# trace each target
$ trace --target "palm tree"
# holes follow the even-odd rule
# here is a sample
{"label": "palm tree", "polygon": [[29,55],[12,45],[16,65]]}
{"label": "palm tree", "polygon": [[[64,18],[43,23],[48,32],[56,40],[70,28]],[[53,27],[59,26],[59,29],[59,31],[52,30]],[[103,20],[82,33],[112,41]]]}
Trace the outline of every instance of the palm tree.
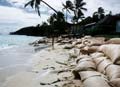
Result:
{"label": "palm tree", "polygon": [[[40,7],[38,6],[42,3],[41,2],[48,6],[50,8],[57,14],[58,14],[58,11],[57,11],[43,0],[33,0],[29,1],[29,2],[25,4],[25,6],[26,8],[29,4],[32,8],[36,8],[35,9],[38,13],[39,17],[40,15],[40,10],[39,12]],[[54,50],[54,35],[51,36],[53,36],[52,39],[52,46]]]}
{"label": "palm tree", "polygon": [[56,13],[58,12],[53,8],[53,7],[48,4],[43,0],[33,0],[29,1],[29,2],[25,4],[25,6],[26,8],[29,4],[32,8],[36,8],[35,9],[38,13],[39,17],[40,15],[40,10],[39,12],[40,7],[38,6],[42,3],[41,2],[48,6],[50,8]]}
{"label": "palm tree", "polygon": [[62,3],[63,7],[62,11],[66,10],[66,22],[67,20],[67,12],[71,13],[70,12],[70,10],[74,11],[74,7],[72,2],[68,0],[67,0],[65,4]]}
{"label": "palm tree", "polygon": [[77,24],[79,19],[83,19],[84,17],[84,13],[82,12],[83,10],[86,11],[88,10],[82,6],[86,5],[85,1],[84,3],[83,0],[74,0],[74,3],[69,0],[67,0],[66,3],[66,5],[63,4],[64,8],[62,9],[65,9],[70,13],[69,9],[70,10],[74,12],[73,21],[77,22]]}
{"label": "palm tree", "polygon": [[86,5],[86,2],[83,2],[83,0],[74,0],[75,9],[74,13],[74,17],[73,20],[76,20],[74,21],[78,23],[78,20],[81,19],[81,21],[84,17],[84,13],[82,12],[83,10],[86,11],[88,10],[82,6]]}
{"label": "palm tree", "polygon": [[[48,21],[52,28],[52,35],[58,36],[62,34],[63,32],[64,34],[65,29],[64,31],[64,26],[61,26],[65,23],[64,14],[63,13],[58,11],[58,13],[56,15],[55,13],[51,15],[49,19],[48,20]],[[52,41],[53,49],[54,47],[54,42],[53,44],[54,40],[54,36],[51,37],[53,37]],[[54,34],[53,35],[53,33],[54,33]]]}
{"label": "palm tree", "polygon": [[105,16],[105,14],[103,13],[105,13],[103,8],[101,7],[99,7],[97,12],[94,12],[93,15],[93,20],[94,18],[96,22],[104,18]]}

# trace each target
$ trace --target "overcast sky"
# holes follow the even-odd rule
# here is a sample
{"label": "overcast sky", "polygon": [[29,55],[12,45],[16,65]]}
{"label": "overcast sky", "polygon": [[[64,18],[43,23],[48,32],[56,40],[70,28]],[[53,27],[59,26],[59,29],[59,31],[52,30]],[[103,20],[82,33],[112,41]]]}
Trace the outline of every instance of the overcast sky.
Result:
{"label": "overcast sky", "polygon": [[[3,22],[5,20],[11,20],[9,21],[13,20],[26,21],[28,22],[31,21],[35,23],[37,23],[39,20],[39,23],[46,20],[48,18],[49,14],[53,13],[53,11],[43,4],[39,7],[41,7],[40,11],[41,9],[41,18],[35,13],[34,13],[32,9],[27,9],[29,8],[25,9],[24,6],[24,4],[30,0],[0,0],[0,19],[3,21],[0,21],[1,22]],[[88,4],[85,6],[88,10],[89,11],[85,12],[85,16],[89,16],[87,15],[91,16],[93,12],[97,10],[98,7],[103,7],[105,9],[106,13],[110,13],[108,12],[111,11],[115,14],[118,13],[120,13],[120,0],[83,0]],[[51,6],[57,10],[61,10],[62,6],[61,2],[62,3],[65,3],[66,0],[43,0],[45,1],[51,5]],[[11,6],[8,7],[9,3],[10,3]],[[70,0],[72,1],[74,0]],[[8,4],[6,4],[7,2]]]}

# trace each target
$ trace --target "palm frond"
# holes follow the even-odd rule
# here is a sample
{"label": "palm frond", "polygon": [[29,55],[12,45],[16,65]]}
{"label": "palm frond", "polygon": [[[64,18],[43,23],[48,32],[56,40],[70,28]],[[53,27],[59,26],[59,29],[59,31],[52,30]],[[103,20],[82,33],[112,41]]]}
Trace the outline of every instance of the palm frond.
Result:
{"label": "palm frond", "polygon": [[85,8],[81,7],[82,10],[87,11],[87,8]]}
{"label": "palm frond", "polygon": [[26,7],[31,4],[31,1],[28,1],[30,2],[26,3],[24,7]]}
{"label": "palm frond", "polygon": [[81,7],[82,7],[87,4],[84,2],[82,2],[78,5]]}

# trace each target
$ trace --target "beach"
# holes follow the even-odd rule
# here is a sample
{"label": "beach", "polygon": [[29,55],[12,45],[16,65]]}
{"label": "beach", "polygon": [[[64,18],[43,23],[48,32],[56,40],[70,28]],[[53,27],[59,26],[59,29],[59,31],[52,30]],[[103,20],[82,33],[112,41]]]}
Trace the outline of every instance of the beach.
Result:
{"label": "beach", "polygon": [[[119,87],[119,83],[116,82],[120,80],[119,77],[119,68],[120,68],[119,64],[120,64],[119,53],[117,53],[113,50],[115,49],[119,52],[120,50],[120,38],[112,38],[106,41],[106,37],[96,37],[87,36],[77,39],[59,38],[55,41],[54,50],[49,41],[51,42],[51,39],[46,38],[48,39],[47,43],[43,40],[38,40],[32,43],[30,43],[30,47],[34,47],[34,53],[32,53],[26,61],[24,60],[21,60],[25,62],[15,67],[9,68],[5,68],[4,70],[0,70],[4,73],[0,73],[0,75],[1,87],[102,87],[111,87],[111,85],[116,85],[113,87]],[[44,47],[46,48],[41,49],[43,43],[48,46]],[[26,53],[25,51],[21,54]],[[27,48],[26,52],[29,49]],[[114,71],[111,70],[115,69],[114,70]]]}
{"label": "beach", "polygon": [[[56,73],[60,71],[58,70],[64,70],[65,68],[65,66],[60,64],[56,63],[56,61],[60,62],[64,62],[63,63],[68,60],[69,56],[67,51],[62,49],[61,46],[58,46],[56,45],[54,50],[51,49],[51,47],[47,48],[44,49],[38,52],[33,54],[31,60],[29,60],[29,65],[30,63],[31,68],[30,68],[23,66],[22,65],[22,70],[16,70],[17,72],[12,75],[7,77],[7,78],[4,82],[3,87],[50,87],[54,87],[55,84],[50,86],[51,85],[45,86],[42,85],[40,86],[40,83],[50,83],[55,81],[59,78],[63,79],[61,78],[67,75],[70,76],[71,76],[71,73],[65,73],[62,75],[57,75]],[[19,68],[19,66],[16,66],[16,68]],[[24,67],[24,70],[23,68]]]}

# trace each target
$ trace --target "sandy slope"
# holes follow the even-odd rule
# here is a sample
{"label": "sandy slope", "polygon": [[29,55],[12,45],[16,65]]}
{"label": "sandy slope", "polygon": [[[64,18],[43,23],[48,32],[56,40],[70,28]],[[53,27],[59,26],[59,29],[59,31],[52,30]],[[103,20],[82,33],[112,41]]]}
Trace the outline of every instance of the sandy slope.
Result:
{"label": "sandy slope", "polygon": [[40,83],[51,83],[58,80],[58,78],[61,79],[63,79],[63,77],[67,77],[71,76],[71,73],[67,72],[57,75],[56,73],[60,70],[66,69],[65,68],[65,66],[57,63],[55,62],[58,61],[64,63],[69,58],[68,51],[61,48],[63,47],[61,46],[56,45],[55,48],[55,50],[50,49],[52,48],[47,48],[36,53],[33,57],[31,61],[32,70],[28,71],[24,71],[17,73],[14,75],[10,77],[8,77],[3,86],[4,87],[55,87],[55,85],[60,85],[64,83],[62,82],[56,84],[48,85],[40,85]]}

